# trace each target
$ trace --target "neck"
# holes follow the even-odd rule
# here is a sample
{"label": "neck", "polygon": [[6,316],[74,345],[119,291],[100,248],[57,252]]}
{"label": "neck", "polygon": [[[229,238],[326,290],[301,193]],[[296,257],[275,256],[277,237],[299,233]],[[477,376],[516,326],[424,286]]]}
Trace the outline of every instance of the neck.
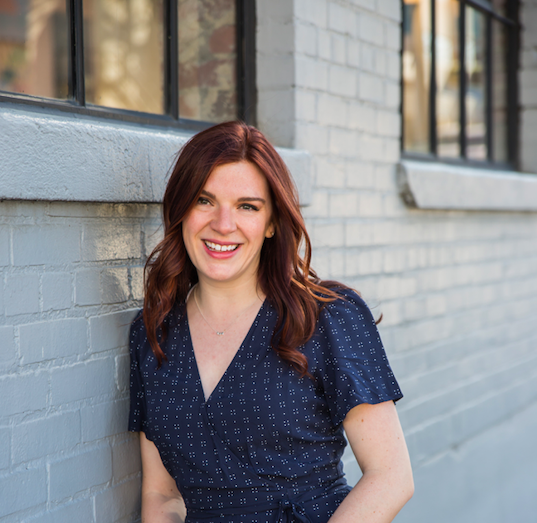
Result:
{"label": "neck", "polygon": [[217,315],[229,316],[241,311],[245,307],[258,301],[262,304],[265,296],[259,288],[257,284],[257,278],[252,278],[249,280],[240,282],[234,285],[223,285],[218,282],[206,281],[201,278],[193,292],[197,292],[197,299],[202,308],[210,314],[221,313]]}

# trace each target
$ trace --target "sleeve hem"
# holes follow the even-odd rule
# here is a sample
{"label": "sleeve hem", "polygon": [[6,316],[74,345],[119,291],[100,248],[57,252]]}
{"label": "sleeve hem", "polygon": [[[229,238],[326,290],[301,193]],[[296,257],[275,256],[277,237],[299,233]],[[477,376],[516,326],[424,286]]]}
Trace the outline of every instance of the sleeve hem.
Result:
{"label": "sleeve hem", "polygon": [[403,394],[399,392],[398,393],[388,394],[386,398],[377,396],[375,398],[371,398],[365,399],[355,394],[352,398],[349,398],[350,401],[346,403],[345,408],[336,414],[333,420],[334,424],[338,426],[342,423],[348,414],[353,408],[362,404],[367,404],[374,405],[390,401],[396,402],[403,398]]}

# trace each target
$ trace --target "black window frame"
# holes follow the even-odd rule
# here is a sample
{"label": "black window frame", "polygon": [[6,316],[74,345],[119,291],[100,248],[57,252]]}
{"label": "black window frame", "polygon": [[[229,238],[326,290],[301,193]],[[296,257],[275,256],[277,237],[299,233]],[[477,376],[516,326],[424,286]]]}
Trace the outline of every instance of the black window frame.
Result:
{"label": "black window frame", "polygon": [[[47,110],[54,110],[141,124],[145,124],[197,131],[210,127],[217,122],[201,121],[181,118],[179,114],[179,82],[178,71],[179,61],[178,36],[178,0],[164,0],[163,18],[164,36],[164,114],[149,113],[123,109],[113,108],[86,103],[84,77],[83,32],[83,0],[67,0],[69,64],[68,75],[68,98],[64,100],[36,96],[0,90],[0,103],[25,105]],[[237,57],[236,74],[237,96],[237,119],[244,121],[251,125],[256,125],[257,90],[256,85],[256,15],[255,2],[250,0],[235,0],[236,8],[236,43]]]}
{"label": "black window frame", "polygon": [[[401,77],[400,89],[401,139],[400,146],[402,159],[430,161],[499,170],[512,169],[519,170],[519,113],[518,82],[520,38],[519,0],[505,0],[505,17],[495,12],[487,0],[458,0],[460,5],[459,16],[460,75],[459,82],[459,120],[460,126],[459,139],[460,155],[456,157],[446,157],[437,155],[436,89],[435,28],[436,15],[435,8],[436,0],[429,0],[431,4],[431,57],[429,99],[429,153],[422,153],[404,150],[404,87],[402,54],[404,50],[404,0],[401,0]],[[466,157],[466,114],[465,95],[466,91],[465,58],[465,16],[466,6],[474,8],[485,15],[486,40],[485,119],[487,155],[487,160],[478,160]],[[493,160],[492,90],[493,61],[492,56],[492,19],[502,22],[507,29],[507,51],[505,55],[505,64],[507,80],[507,98],[506,102],[507,120],[507,162]]]}

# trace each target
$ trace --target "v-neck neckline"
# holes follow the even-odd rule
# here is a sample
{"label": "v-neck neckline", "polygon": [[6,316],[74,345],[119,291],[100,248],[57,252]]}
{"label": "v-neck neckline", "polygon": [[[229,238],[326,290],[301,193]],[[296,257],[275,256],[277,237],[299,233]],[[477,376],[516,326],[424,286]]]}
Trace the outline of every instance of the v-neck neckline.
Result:
{"label": "v-neck neckline", "polygon": [[207,398],[205,396],[195,352],[188,317],[186,302],[184,307],[185,313],[185,318],[189,349],[191,353],[195,373],[196,385],[203,404],[209,403],[215,393],[221,386],[230,372],[231,369],[235,367],[239,358],[244,350],[245,343],[250,339],[261,315],[265,308],[267,302],[267,298],[265,298],[260,307],[249,329],[234,355],[231,361]]}

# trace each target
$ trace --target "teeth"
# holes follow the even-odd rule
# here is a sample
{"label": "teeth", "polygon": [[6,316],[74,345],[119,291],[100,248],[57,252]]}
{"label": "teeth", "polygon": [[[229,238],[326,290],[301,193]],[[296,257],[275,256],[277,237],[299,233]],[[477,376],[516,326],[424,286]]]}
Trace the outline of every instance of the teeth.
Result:
{"label": "teeth", "polygon": [[206,246],[211,250],[221,252],[228,252],[237,249],[238,245],[239,244],[227,245],[223,245],[212,243],[214,242],[205,241]]}

